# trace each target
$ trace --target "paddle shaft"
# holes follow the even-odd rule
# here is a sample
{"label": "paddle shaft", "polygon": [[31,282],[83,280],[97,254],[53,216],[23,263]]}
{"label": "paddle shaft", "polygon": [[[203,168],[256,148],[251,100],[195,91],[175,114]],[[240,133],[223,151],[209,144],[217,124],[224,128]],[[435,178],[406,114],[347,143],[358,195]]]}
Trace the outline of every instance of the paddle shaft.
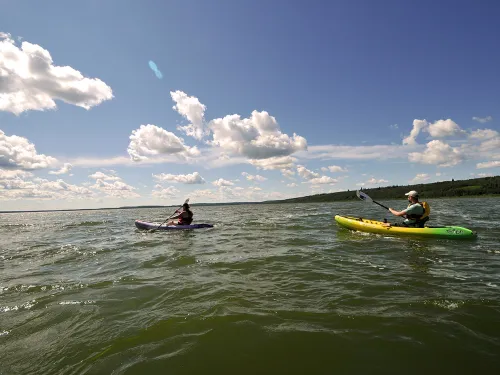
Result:
{"label": "paddle shaft", "polygon": [[372,202],[386,209],[387,210],[389,210],[389,208],[374,200],[372,200]]}

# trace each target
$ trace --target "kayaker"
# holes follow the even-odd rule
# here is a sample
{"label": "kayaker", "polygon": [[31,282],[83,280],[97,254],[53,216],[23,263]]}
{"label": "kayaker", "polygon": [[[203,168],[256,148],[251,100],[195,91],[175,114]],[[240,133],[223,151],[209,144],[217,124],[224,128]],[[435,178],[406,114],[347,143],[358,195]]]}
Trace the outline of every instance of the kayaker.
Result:
{"label": "kayaker", "polygon": [[[405,220],[401,224],[402,226],[413,227],[423,227],[423,225],[429,218],[429,212],[430,210],[426,202],[419,202],[419,196],[417,191],[413,190],[405,194],[408,198],[409,205],[406,209],[401,211],[397,211],[389,207],[389,210],[392,214],[396,216],[405,217]],[[393,226],[400,226],[397,224],[392,224]],[[386,226],[390,226],[391,224],[387,223]]]}
{"label": "kayaker", "polygon": [[173,220],[166,224],[169,225],[189,225],[192,223],[193,219],[193,213],[190,209],[190,207],[188,203],[184,203],[182,207],[184,207],[182,211],[175,210],[177,211],[175,212],[180,214],[171,218],[175,220],[178,219],[177,223]]}

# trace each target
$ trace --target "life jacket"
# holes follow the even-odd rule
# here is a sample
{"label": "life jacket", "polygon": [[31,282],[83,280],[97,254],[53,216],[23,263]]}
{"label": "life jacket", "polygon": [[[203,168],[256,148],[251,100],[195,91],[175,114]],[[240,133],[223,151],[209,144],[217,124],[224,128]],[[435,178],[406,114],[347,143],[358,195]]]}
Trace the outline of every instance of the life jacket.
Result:
{"label": "life jacket", "polygon": [[179,220],[178,225],[189,225],[192,223],[193,219],[193,215],[192,211],[188,210],[187,211],[183,211],[188,213],[188,218],[184,218],[181,216]]}
{"label": "life jacket", "polygon": [[[418,224],[422,224],[429,220],[430,211],[430,207],[428,203],[424,201],[425,202],[416,202],[424,209],[424,213],[420,215],[410,214],[406,215],[407,219],[414,219]],[[408,207],[409,207],[413,204],[409,204]]]}

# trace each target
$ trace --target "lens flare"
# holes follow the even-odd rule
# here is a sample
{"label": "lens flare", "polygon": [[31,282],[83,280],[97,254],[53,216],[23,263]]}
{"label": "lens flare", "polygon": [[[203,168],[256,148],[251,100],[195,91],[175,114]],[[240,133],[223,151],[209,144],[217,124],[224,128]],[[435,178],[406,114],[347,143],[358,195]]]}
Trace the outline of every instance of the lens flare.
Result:
{"label": "lens flare", "polygon": [[149,62],[149,66],[153,71],[158,79],[162,79],[163,77],[162,73],[161,72],[158,68],[154,61],[150,60]]}

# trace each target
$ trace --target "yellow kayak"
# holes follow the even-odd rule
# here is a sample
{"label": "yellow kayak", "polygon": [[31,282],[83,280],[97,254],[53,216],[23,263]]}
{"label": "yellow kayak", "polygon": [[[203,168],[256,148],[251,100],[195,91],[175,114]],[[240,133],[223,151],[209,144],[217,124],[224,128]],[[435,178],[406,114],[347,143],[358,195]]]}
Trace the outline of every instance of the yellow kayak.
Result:
{"label": "yellow kayak", "polygon": [[423,228],[400,227],[392,226],[385,226],[383,222],[363,218],[359,218],[346,216],[336,215],[335,219],[339,226],[358,231],[393,236],[410,236],[454,239],[473,239],[477,237],[476,233],[466,228],[458,226],[427,226]]}

